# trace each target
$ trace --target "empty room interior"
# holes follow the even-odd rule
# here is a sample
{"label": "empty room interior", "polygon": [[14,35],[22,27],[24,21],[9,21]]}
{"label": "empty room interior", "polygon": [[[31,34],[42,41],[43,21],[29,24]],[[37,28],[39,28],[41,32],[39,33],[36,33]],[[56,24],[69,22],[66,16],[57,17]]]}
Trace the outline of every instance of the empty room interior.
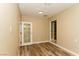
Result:
{"label": "empty room interior", "polygon": [[79,55],[79,4],[77,3],[3,3],[1,4],[0,5],[0,56],[75,56]]}

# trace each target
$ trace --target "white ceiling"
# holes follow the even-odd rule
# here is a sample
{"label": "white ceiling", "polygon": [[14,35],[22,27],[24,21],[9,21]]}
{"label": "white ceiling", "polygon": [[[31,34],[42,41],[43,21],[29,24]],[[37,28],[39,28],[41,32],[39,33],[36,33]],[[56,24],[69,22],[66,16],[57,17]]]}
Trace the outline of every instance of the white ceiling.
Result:
{"label": "white ceiling", "polygon": [[[26,16],[33,17],[45,18],[44,15],[47,15],[47,17],[53,16],[54,15],[72,6],[76,4],[72,3],[20,3],[19,5],[22,16]],[[43,11],[45,13],[42,14],[38,14],[39,11]]]}

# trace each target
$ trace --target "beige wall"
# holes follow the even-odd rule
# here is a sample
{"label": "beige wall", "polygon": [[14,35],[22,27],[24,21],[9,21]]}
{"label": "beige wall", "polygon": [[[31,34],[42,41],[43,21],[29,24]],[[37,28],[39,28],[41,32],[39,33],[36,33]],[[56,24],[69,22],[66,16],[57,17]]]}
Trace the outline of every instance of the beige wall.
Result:
{"label": "beige wall", "polygon": [[70,50],[79,54],[79,4],[66,10],[60,13],[55,16],[57,20],[57,44],[58,44]]}
{"label": "beige wall", "polygon": [[23,16],[22,21],[27,22],[32,22],[32,41],[35,42],[48,41],[49,39],[49,24],[48,20],[44,19],[35,18],[31,17],[24,17]]}
{"label": "beige wall", "polygon": [[[19,24],[20,16],[17,4],[0,4],[0,55],[18,55],[19,49],[18,51],[19,45]],[[12,30],[10,33],[11,28],[12,26]]]}

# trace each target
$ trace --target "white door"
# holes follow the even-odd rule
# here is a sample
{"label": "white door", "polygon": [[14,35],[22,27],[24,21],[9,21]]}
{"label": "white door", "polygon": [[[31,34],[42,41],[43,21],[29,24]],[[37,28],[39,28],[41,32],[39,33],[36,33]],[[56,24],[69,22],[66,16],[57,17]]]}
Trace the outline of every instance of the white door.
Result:
{"label": "white door", "polygon": [[31,43],[32,41],[32,23],[30,22],[22,22],[22,45],[26,45]]}

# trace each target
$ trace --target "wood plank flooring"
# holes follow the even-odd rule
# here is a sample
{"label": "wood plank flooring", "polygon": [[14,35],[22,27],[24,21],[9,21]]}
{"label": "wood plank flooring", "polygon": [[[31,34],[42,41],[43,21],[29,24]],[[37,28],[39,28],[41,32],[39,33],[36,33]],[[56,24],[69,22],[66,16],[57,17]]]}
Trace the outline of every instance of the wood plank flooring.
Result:
{"label": "wood plank flooring", "polygon": [[20,47],[21,52],[20,53],[21,56],[71,56],[73,55],[69,53],[58,47],[48,42],[44,43],[42,43],[30,45]]}

